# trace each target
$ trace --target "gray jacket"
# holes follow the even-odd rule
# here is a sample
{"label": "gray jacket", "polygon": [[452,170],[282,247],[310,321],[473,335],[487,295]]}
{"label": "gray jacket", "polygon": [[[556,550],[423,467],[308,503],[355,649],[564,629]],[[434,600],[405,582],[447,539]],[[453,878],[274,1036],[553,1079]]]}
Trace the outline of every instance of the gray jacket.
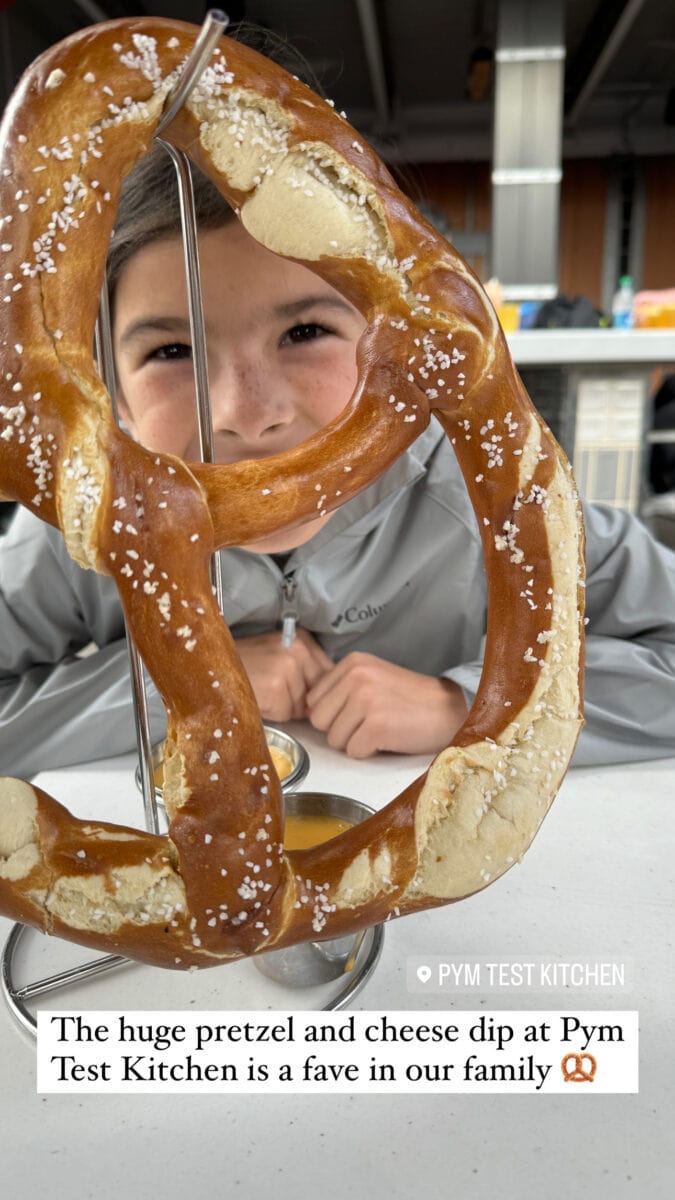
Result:
{"label": "gray jacket", "polygon": [[[461,685],[470,701],[478,686],[486,618],[486,589],[478,529],[453,452],[435,421],[406,453],[369,489],[343,506],[310,542],[294,551],[281,569],[273,559],[234,549],[221,554],[226,595],[225,616],[236,638],[276,628],[289,593],[300,624],[313,633],[335,661],[354,650],[366,651],[422,673],[446,676]],[[21,510],[0,544],[0,771],[27,776],[45,768],[124,752],[135,746],[127,653],[121,611],[113,581],[77,567],[67,555],[60,534]],[[587,614],[586,726],[574,760],[577,766],[675,755],[675,555],[653,541],[638,521],[623,512],[598,506],[586,508],[588,557]],[[164,709],[151,686],[149,700],[153,738],[164,734]],[[80,658],[78,653],[92,641],[99,652]]]}

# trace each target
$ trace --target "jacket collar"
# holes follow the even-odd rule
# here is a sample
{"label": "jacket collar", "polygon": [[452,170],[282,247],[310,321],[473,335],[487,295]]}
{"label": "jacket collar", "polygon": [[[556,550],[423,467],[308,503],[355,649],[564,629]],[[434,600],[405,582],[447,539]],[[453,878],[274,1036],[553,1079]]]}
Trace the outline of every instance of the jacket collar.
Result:
{"label": "jacket collar", "polygon": [[382,510],[386,508],[393,494],[411,485],[424,475],[430,458],[446,434],[436,419],[432,416],[428,427],[395,462],[370,485],[335,511],[322,529],[308,542],[291,553],[285,570],[295,570],[334,538],[348,530],[349,536],[362,537],[382,520]]}

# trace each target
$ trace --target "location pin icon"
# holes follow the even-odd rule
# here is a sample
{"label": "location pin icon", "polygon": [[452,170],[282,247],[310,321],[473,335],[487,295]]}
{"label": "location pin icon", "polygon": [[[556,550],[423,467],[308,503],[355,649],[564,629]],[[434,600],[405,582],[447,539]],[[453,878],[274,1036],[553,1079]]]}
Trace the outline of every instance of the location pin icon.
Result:
{"label": "location pin icon", "polygon": [[421,965],[417,970],[416,974],[419,980],[422,984],[426,984],[430,980],[432,972],[430,967],[427,965]]}

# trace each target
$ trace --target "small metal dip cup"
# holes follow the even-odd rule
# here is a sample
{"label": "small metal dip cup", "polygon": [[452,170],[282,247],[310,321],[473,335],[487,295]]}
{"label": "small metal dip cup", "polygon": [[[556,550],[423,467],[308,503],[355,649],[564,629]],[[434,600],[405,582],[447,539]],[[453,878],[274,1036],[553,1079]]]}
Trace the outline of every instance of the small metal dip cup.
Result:
{"label": "small metal dip cup", "polygon": [[283,729],[265,724],[263,727],[268,745],[282,752],[289,758],[291,765],[291,772],[281,781],[282,791],[287,792],[295,791],[305,779],[309,770],[310,762],[307,750],[296,738]]}
{"label": "small metal dip cup", "polygon": [[[286,754],[291,764],[291,771],[281,782],[282,791],[287,792],[299,786],[305,778],[309,770],[309,755],[304,746],[292,735],[277,727],[264,725],[265,735],[268,745]],[[153,745],[151,749],[151,766],[153,771],[162,764],[164,753],[164,740]],[[163,804],[163,787],[155,783],[155,796],[158,803]],[[136,785],[142,793],[141,767],[139,763],[135,772]]]}
{"label": "small metal dip cup", "polygon": [[[253,956],[251,961],[261,974],[288,987],[296,988],[321,985],[336,979],[354,970],[363,940],[370,930],[366,929],[336,938],[302,943],[277,950],[272,950]],[[373,814],[375,810],[356,799],[330,793],[308,792],[295,792],[283,796],[286,816],[327,816],[341,819],[352,825],[360,824]]]}

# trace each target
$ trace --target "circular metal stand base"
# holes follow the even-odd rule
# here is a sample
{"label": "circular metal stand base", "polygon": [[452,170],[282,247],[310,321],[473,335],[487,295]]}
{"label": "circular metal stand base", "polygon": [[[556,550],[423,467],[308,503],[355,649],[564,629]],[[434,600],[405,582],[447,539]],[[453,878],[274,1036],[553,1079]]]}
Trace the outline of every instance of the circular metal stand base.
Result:
{"label": "circular metal stand base", "polygon": [[[119,955],[103,955],[66,970],[60,971],[20,986],[16,984],[14,977],[15,960],[19,947],[24,946],[28,935],[48,941],[52,940],[22,924],[14,924],[2,952],[0,983],[5,1000],[14,1018],[22,1029],[35,1037],[37,1033],[36,1002],[43,996],[86,983],[104,974],[131,967],[139,969],[144,966]],[[382,951],[384,939],[384,927],[379,925],[366,930],[351,969],[337,980],[316,1006],[324,1011],[340,1010],[348,1006],[363,988],[374,972]],[[298,1007],[290,1001],[305,989],[294,988],[291,981],[286,981],[286,986],[273,985],[288,1003],[282,1006],[291,1009]],[[235,964],[229,964],[221,968],[224,973],[221,977],[224,985]],[[212,978],[219,968],[210,968],[202,973]],[[144,969],[159,975],[159,969],[145,967]],[[173,976],[175,972],[162,972],[162,976]],[[158,989],[166,997],[166,988]]]}

